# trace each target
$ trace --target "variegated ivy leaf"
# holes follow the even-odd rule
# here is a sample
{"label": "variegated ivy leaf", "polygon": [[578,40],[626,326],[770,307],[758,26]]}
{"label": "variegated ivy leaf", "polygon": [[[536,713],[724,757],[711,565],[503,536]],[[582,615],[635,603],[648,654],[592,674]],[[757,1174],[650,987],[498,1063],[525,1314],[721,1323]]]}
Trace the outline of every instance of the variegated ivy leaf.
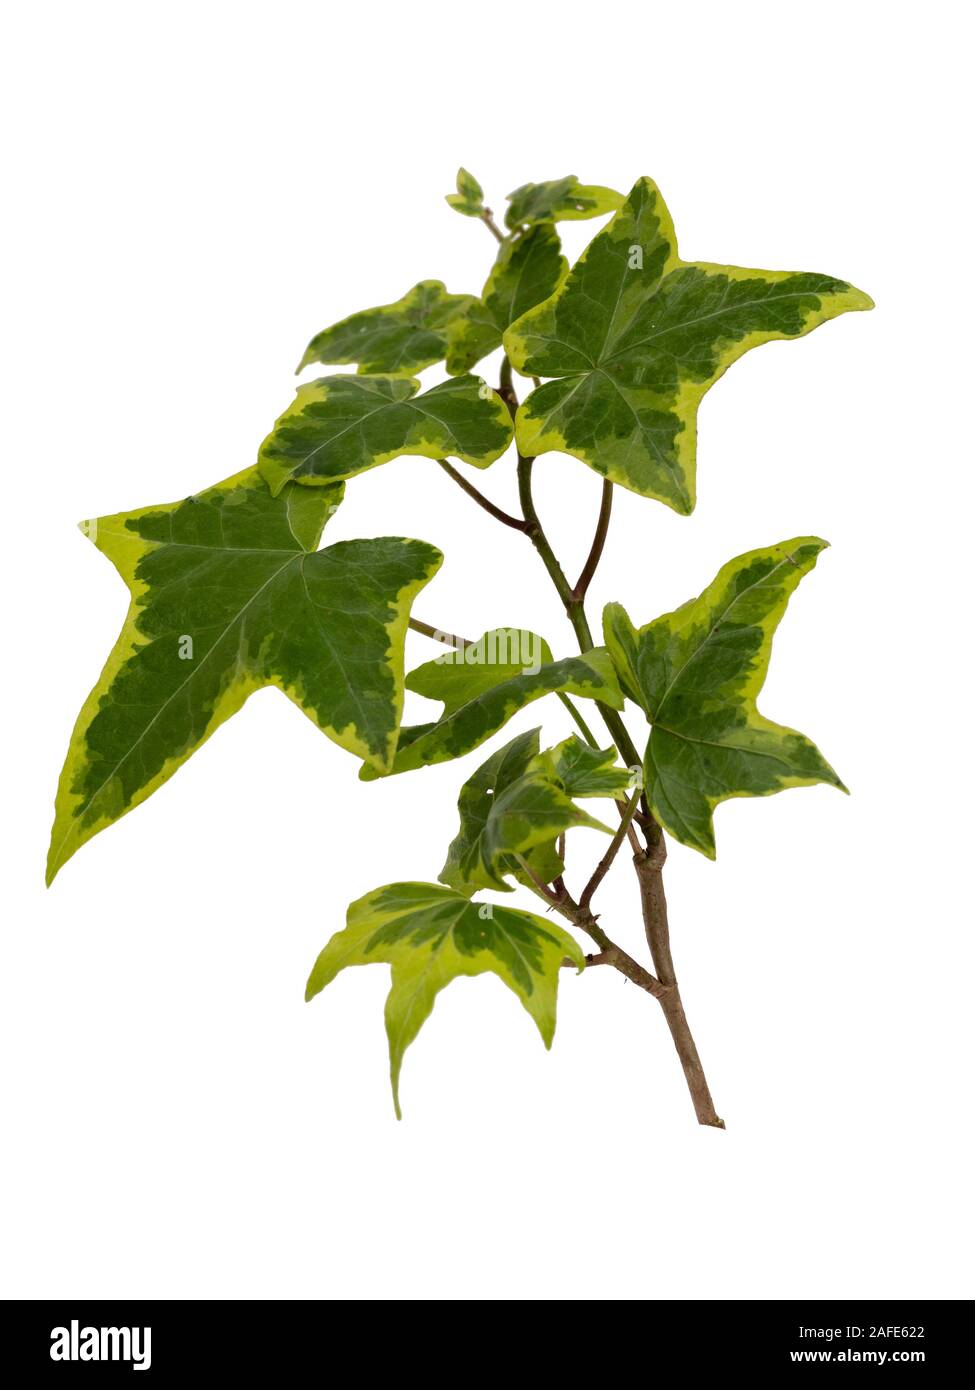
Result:
{"label": "variegated ivy leaf", "polygon": [[132,593],[124,629],[76,722],[60,781],[48,865],[48,881],[83,843],[148,797],[258,688],[277,685],[330,739],[381,769],[391,766],[403,701],[403,647],[411,600],[439,568],[442,554],[425,542],[395,538],[344,541],[318,552],[322,528],[342,497],[343,486],[310,490],[291,486],[274,499],[256,469],[248,469],[195,496],[177,502],[99,518],[82,528],[116,567]]}
{"label": "variegated ivy leaf", "polygon": [[392,966],[392,985],[385,1010],[394,1106],[400,1119],[399,1081],[404,1053],[433,1009],[437,994],[454,978],[492,971],[516,994],[537,1025],[547,1049],[552,1043],[555,1028],[557,987],[562,961],[568,956],[581,970],[586,962],[577,942],[558,925],[531,913],[492,904],[478,904],[450,889],[434,884],[406,882],[375,889],[349,906],[345,929],[335,934],[318,957],[307,984],[306,999],[314,997],[347,966],[386,962]]}
{"label": "variegated ivy leaf", "polygon": [[258,462],[262,474],[275,494],[291,480],[306,484],[334,483],[406,454],[437,459],[449,454],[483,469],[507,450],[513,436],[510,415],[503,401],[476,376],[457,377],[416,396],[420,384],[415,378],[345,375],[328,376],[299,386],[294,403],[281,415],[261,447]]}
{"label": "variegated ivy leaf", "polygon": [[480,217],[484,214],[483,190],[477,180],[464,168],[460,166],[456,179],[457,192],[446,196],[446,201],[454,210],[463,215],[473,217]]}
{"label": "variegated ivy leaf", "polygon": [[636,630],[620,605],[610,604],[604,614],[605,637],[626,693],[641,704],[652,726],[645,757],[645,783],[653,814],[675,838],[714,858],[713,810],[723,799],[767,795],[788,787],[825,783],[846,789],[814,744],[799,732],[764,719],[755,706],[767,672],[773,635],[794,589],[814,564],[827,543],[814,537],[801,537],[732,559],[698,598]]}
{"label": "variegated ivy leaf", "polygon": [[632,771],[618,766],[616,749],[612,747],[602,750],[592,748],[575,734],[541,756],[549,761],[551,773],[561,784],[569,796],[624,798],[632,788],[633,778]]}
{"label": "variegated ivy leaf", "polygon": [[[574,804],[566,787],[555,773],[556,765],[566,767],[570,774],[578,765],[564,744],[539,756],[539,728],[519,735],[491,756],[462,787],[459,798],[460,830],[450,846],[440,880],[467,895],[482,887],[511,892],[504,876],[512,873],[522,881],[526,878],[518,857],[523,858],[538,879],[550,883],[564,868],[556,849],[557,836],[573,827],[586,826],[610,832],[607,827]],[[568,751],[568,767],[562,752]]]}
{"label": "variegated ivy leaf", "polygon": [[393,303],[357,312],[316,335],[310,342],[298,367],[298,373],[311,363],[336,364],[358,364],[359,372],[408,376],[444,359],[446,348],[446,331],[454,318],[468,309],[474,300],[474,296],[449,294],[441,281],[421,281],[401,299]]}
{"label": "variegated ivy leaf", "polygon": [[845,282],[819,274],[754,270],[680,260],[672,221],[657,187],[648,179],[640,179],[608,227],[596,236],[557,292],[513,324],[504,335],[505,348],[515,368],[526,375],[553,378],[530,394],[519,409],[516,434],[520,451],[528,456],[555,450],[572,454],[612,481],[687,514],[693,509],[695,498],[696,417],[700,398],[731,364],[751,348],[775,339],[799,337],[839,313],[872,308],[871,299]]}
{"label": "variegated ivy leaf", "polygon": [[555,291],[568,271],[568,264],[562,255],[558,235],[552,223],[540,223],[523,234],[506,240],[501,247],[480,299],[452,321],[448,331],[447,370],[453,374],[468,371],[480,359],[500,346],[503,334],[510,324]]}
{"label": "variegated ivy leaf", "polygon": [[537,184],[527,183],[508,195],[509,206],[505,220],[509,229],[540,222],[549,221],[590,219],[618,209],[624,201],[622,195],[609,187],[580,184],[574,175]]}
{"label": "variegated ivy leaf", "polygon": [[[618,709],[623,702],[612,660],[604,648],[597,648],[582,655],[553,660],[549,647],[538,635],[519,629],[494,629],[459,651],[450,651],[407,674],[406,688],[445,705],[440,718],[434,723],[402,728],[391,772],[398,773],[460,757],[482,744],[519,710],[548,693],[560,692],[597,700]],[[383,773],[367,764],[360,772],[360,778],[368,781]]]}

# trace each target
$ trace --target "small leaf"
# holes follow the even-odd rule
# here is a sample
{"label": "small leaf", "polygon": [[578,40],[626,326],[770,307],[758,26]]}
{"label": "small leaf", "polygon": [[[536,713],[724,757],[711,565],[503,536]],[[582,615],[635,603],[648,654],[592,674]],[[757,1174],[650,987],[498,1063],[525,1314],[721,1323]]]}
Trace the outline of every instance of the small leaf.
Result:
{"label": "small leaf", "polygon": [[517,320],[503,336],[512,365],[524,375],[553,378],[529,395],[518,410],[516,433],[520,452],[530,456],[554,450],[572,454],[612,481],[687,514],[694,508],[697,407],[706,390],[748,349],[775,339],[798,337],[844,312],[872,308],[871,299],[844,281],[817,274],[754,270],[680,260],[671,217],[655,184],[642,178],[606,229],[597,235],[555,294]]}
{"label": "small leaf", "polygon": [[564,868],[554,846],[558,836],[573,827],[586,826],[611,833],[608,828],[575,805],[554,773],[557,749],[538,756],[539,729],[517,737],[490,757],[462,787],[458,802],[460,829],[450,848],[439,880],[468,895],[480,888],[511,891],[503,876],[510,873],[525,881],[517,856],[524,858],[541,882],[551,882]]}
{"label": "small leaf", "polygon": [[336,364],[357,364],[360,372],[409,377],[426,367],[443,360],[446,352],[446,332],[452,320],[476,302],[471,295],[450,295],[441,281],[421,281],[399,301],[356,313],[317,334],[310,342],[298,367],[298,373],[311,363]]}
{"label": "small leaf", "polygon": [[515,993],[534,1020],[548,1049],[554,1036],[558,979],[563,960],[568,957],[582,970],[586,961],[576,941],[556,924],[531,913],[492,904],[479,904],[440,885],[406,882],[375,889],[349,906],[345,930],[335,933],[317,959],[306,988],[306,1000],[315,997],[344,967],[375,962],[392,965],[392,985],[385,1009],[393,1095],[397,1118],[401,1118],[398,1084],[404,1053],[432,1011],[436,996],[452,979],[492,971]]}
{"label": "small leaf", "polygon": [[652,725],[645,758],[645,783],[653,814],[676,839],[714,858],[713,810],[723,799],[767,795],[788,787],[825,783],[846,789],[813,743],[797,731],[768,721],[756,709],[756,698],[765,681],[774,633],[797,584],[813,566],[827,543],[814,537],[801,537],[744,554],[729,562],[699,597],[637,631],[620,605],[610,604],[604,612],[604,632],[625,692],[641,704]]}
{"label": "small leaf", "polygon": [[477,376],[456,377],[416,397],[420,382],[415,379],[345,374],[326,377],[299,386],[294,403],[282,414],[261,446],[258,460],[261,473],[276,495],[290,480],[308,484],[334,483],[406,454],[437,459],[449,454],[482,469],[495,461],[509,447],[512,437],[511,417],[502,399]]}
{"label": "small leaf", "polygon": [[458,171],[456,181],[457,192],[446,196],[446,201],[457,212],[469,217],[481,217],[484,211],[483,190],[477,180],[462,166]]}
{"label": "small leaf", "polygon": [[310,490],[291,486],[274,499],[256,469],[247,470],[189,499],[98,519],[82,528],[119,571],[132,593],[124,628],[75,725],[59,786],[48,864],[48,882],[84,842],[153,794],[257,688],[277,685],[330,739],[381,769],[391,765],[403,702],[403,647],[411,600],[440,567],[441,552],[421,541],[392,538],[344,541],[318,552],[323,526],[342,498],[343,486]]}
{"label": "small leaf", "polygon": [[530,224],[549,221],[590,219],[618,209],[624,202],[623,196],[612,189],[601,186],[580,184],[574,175],[538,184],[527,183],[508,195],[509,205],[505,220],[509,229]]}
{"label": "small leaf", "polygon": [[541,756],[549,761],[551,774],[557,778],[570,797],[610,797],[619,799],[628,795],[632,784],[631,770],[616,766],[617,753],[614,747],[602,750],[592,748],[575,734]]}
{"label": "small leaf", "polygon": [[468,371],[478,361],[501,345],[503,333],[517,318],[555,292],[568,270],[568,264],[561,254],[559,237],[552,223],[540,223],[521,235],[506,240],[501,247],[480,299],[453,320],[448,331],[447,370],[452,374]]}
{"label": "small leaf", "polygon": [[[459,652],[450,652],[408,673],[406,688],[445,704],[438,722],[403,728],[391,772],[397,773],[463,756],[481,744],[507,722],[518,710],[547,694],[559,691],[604,702],[614,708],[621,708],[621,696],[612,661],[604,648],[554,661],[549,647],[538,635],[519,629],[494,629]],[[366,765],[359,773],[364,781],[383,774]]]}

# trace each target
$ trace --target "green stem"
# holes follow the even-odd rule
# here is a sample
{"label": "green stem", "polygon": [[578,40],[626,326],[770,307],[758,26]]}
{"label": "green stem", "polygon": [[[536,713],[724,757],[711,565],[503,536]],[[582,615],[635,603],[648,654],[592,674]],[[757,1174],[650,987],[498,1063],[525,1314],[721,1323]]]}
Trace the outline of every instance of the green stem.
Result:
{"label": "green stem", "polygon": [[526,525],[525,529],[548,572],[570,617],[573,601],[573,591],[544,532],[533,501],[531,476],[534,459],[519,454],[517,467],[519,496]]}
{"label": "green stem", "polygon": [[459,649],[463,649],[469,644],[467,639],[435,627],[421,620],[411,616],[407,622],[410,629],[441,643]]}
{"label": "green stem", "polygon": [[[582,651],[589,651],[595,646],[584,608],[584,595],[601,555],[607,533],[611,508],[611,483],[604,487],[600,517],[592,550],[579,582],[586,581],[581,596],[570,584],[546,536],[534,504],[532,489],[532,469],[535,458],[522,455],[519,450],[517,467],[519,496],[527,534],[543,562],[564,605]],[[597,706],[619,752],[629,767],[642,767],[642,759],[618,713],[600,701]],[[506,354],[501,365],[499,391],[514,420],[518,403],[513,387],[511,363]]]}
{"label": "green stem", "polygon": [[563,692],[556,692],[559,699],[568,711],[586,742],[591,748],[598,749],[599,744],[579,710],[570,697]]}

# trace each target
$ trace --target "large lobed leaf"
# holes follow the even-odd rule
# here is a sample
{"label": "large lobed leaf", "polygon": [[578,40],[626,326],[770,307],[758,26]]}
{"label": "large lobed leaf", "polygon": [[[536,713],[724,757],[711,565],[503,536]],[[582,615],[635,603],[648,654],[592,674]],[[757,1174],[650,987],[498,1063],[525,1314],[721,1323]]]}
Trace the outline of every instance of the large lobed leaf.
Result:
{"label": "large lobed leaf", "polygon": [[518,319],[504,334],[505,348],[515,368],[524,375],[553,378],[529,395],[517,413],[517,441],[522,454],[534,455],[554,450],[572,454],[612,481],[689,514],[695,503],[696,421],[699,400],[727,367],[751,348],[775,339],[793,338],[844,312],[872,308],[870,298],[844,281],[818,274],[767,271],[680,260],[671,217],[654,182],[640,179],[619,212],[590,245],[555,294]]}
{"label": "large lobed leaf", "polygon": [[307,484],[333,483],[406,454],[438,459],[448,454],[479,467],[487,467],[506,451],[512,440],[511,417],[503,401],[476,376],[463,376],[441,384],[417,397],[420,382],[415,379],[343,374],[323,378],[299,386],[295,400],[279,418],[260,448],[258,464],[262,474],[275,494],[291,480]]}
{"label": "large lobed leaf", "polygon": [[714,858],[713,810],[728,798],[767,795],[789,787],[826,783],[846,789],[812,741],[796,731],[763,718],[755,704],[767,672],[774,632],[799,581],[813,568],[826,543],[814,537],[802,537],[746,553],[727,563],[699,597],[637,630],[619,604],[606,606],[603,630],[626,694],[642,706],[652,726],[645,757],[645,786],[654,815],[675,838]]}
{"label": "large lobed leaf", "polygon": [[[577,656],[553,660],[548,644],[536,635],[520,629],[493,629],[459,652],[448,652],[407,674],[406,688],[445,705],[437,722],[402,728],[391,772],[396,773],[461,757],[484,742],[522,708],[545,695],[560,692],[604,702],[614,708],[621,708],[622,698],[612,660],[604,647]],[[374,766],[364,765],[359,776],[365,781],[384,774]]]}
{"label": "large lobed leaf", "polygon": [[555,1030],[557,986],[562,962],[567,956],[582,970],[585,959],[576,941],[556,924],[528,912],[490,904],[478,904],[448,888],[433,884],[406,882],[379,887],[350,905],[345,929],[333,935],[317,959],[306,988],[306,999],[311,999],[348,966],[383,962],[391,965],[392,985],[385,1007],[393,1096],[397,1117],[401,1117],[398,1083],[404,1054],[432,1010],[437,994],[454,978],[493,972],[516,994],[537,1025],[546,1047],[550,1047]]}
{"label": "large lobed leaf", "polygon": [[568,264],[562,255],[559,237],[552,223],[543,222],[504,242],[479,299],[453,320],[448,331],[447,370],[453,374],[469,371],[475,363],[501,345],[503,332],[525,312],[550,296],[557,288],[568,271]]}
{"label": "large lobed leaf", "polygon": [[322,331],[311,340],[298,367],[298,373],[311,363],[334,364],[358,364],[360,372],[407,376],[444,359],[446,349],[446,332],[452,320],[471,306],[474,296],[449,294],[441,281],[421,281],[397,302],[360,311]]}
{"label": "large lobed leaf", "polygon": [[421,541],[397,538],[344,541],[318,552],[323,526],[342,498],[343,484],[314,490],[290,486],[273,498],[256,469],[249,469],[189,499],[101,518],[86,527],[93,542],[114,564],[132,593],[127,620],[101,675],[78,717],[60,780],[48,865],[48,881],[84,842],[147,798],[260,686],[278,686],[331,739],[384,772],[391,766],[403,703],[403,648],[411,601],[441,565],[441,552]]}

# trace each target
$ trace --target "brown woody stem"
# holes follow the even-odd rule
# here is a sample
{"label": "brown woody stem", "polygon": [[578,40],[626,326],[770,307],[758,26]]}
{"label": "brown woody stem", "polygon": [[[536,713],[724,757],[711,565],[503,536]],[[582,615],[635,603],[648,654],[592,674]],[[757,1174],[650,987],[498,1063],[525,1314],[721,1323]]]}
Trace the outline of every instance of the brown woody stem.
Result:
{"label": "brown woody stem", "polygon": [[506,512],[494,504],[445,459],[437,460],[442,470],[473,500],[493,517],[507,526],[522,532],[527,532],[526,522]]}
{"label": "brown woody stem", "polygon": [[671,1033],[683,1070],[699,1124],[725,1129],[724,1121],[717,1115],[697,1048],[688,1024],[679,989],[670,946],[667,905],[662,873],[667,850],[662,833],[658,831],[658,839],[648,852],[634,855],[634,864],[640,885],[642,909],[646,935],[657,975],[667,991],[658,997]]}
{"label": "brown woody stem", "polygon": [[606,852],[595,869],[580,898],[579,903],[581,909],[587,911],[596,890],[608,872],[628,832],[640,798],[640,790],[633,793],[626,807],[619,826]]}
{"label": "brown woody stem", "polygon": [[582,572],[573,590],[573,599],[580,604],[584,601],[590,583],[594,575],[603,551],[608,534],[613,498],[613,484],[607,478],[603,484],[600,510],[596,530],[589,555],[586,561]]}

